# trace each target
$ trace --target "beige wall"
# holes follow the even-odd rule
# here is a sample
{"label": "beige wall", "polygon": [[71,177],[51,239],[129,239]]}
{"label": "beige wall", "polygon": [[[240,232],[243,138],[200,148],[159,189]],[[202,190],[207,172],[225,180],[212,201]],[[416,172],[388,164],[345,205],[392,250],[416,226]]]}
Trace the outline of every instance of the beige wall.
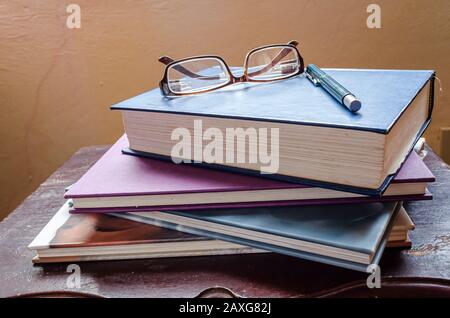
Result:
{"label": "beige wall", "polygon": [[[219,54],[235,65],[240,65],[246,52],[256,46],[298,39],[306,62],[328,67],[436,69],[443,83],[444,95],[438,96],[433,123],[427,133],[428,141],[437,151],[439,126],[450,126],[449,92],[450,88],[450,0],[388,0],[324,0],[266,1],[258,0],[176,1],[70,0],[26,1],[2,0],[0,4],[0,125],[1,148],[0,155],[0,218],[8,213],[81,146],[112,143],[122,132],[121,116],[108,110],[110,104],[157,86],[163,67],[156,62],[158,56],[168,54],[176,58],[205,53]],[[67,14],[65,10],[68,3],[78,3],[82,10],[81,30],[70,30],[65,27]],[[366,25],[366,6],[373,1],[382,7],[382,29],[368,29]]]}

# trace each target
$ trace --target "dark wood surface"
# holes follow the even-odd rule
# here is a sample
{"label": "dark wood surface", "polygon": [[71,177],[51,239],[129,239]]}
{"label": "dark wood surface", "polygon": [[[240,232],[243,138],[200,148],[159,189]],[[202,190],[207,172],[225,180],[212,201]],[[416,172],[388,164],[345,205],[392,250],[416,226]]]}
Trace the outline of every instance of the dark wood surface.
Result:
{"label": "dark wood surface", "polygon": [[28,250],[27,246],[64,202],[63,196],[64,188],[74,182],[106,151],[107,147],[89,147],[82,149],[60,168],[12,213],[0,223],[0,296],[50,296],[71,297],[75,296],[134,297],[256,297],[260,296],[279,297],[295,297],[316,296],[325,297],[370,296],[384,297],[399,296],[450,296],[450,169],[430,149],[425,161],[438,179],[430,188],[435,200],[409,203],[406,207],[417,227],[411,234],[413,245],[411,249],[387,249],[380,264],[382,277],[380,289],[367,289],[365,274],[275,254],[242,255],[142,260],[93,262],[79,263],[81,270],[81,289],[68,289],[66,282],[70,274],[66,272],[67,264],[32,265],[33,252]]}

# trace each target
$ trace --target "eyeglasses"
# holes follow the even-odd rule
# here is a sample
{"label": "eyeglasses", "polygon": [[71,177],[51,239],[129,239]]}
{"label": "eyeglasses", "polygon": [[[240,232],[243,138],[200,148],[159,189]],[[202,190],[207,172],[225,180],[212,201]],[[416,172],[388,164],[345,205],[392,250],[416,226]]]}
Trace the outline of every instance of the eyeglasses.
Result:
{"label": "eyeglasses", "polygon": [[166,65],[163,78],[160,82],[160,88],[163,95],[168,96],[176,96],[189,95],[207,92],[219,89],[232,84],[244,82],[265,82],[276,81],[292,77],[304,73],[304,65],[303,60],[297,48],[298,41],[291,41],[287,44],[275,45],[270,45],[256,48],[250,51],[246,56],[244,64],[242,76],[236,76],[231,72],[230,68],[227,64],[220,56],[208,55],[191,57],[179,60],[174,60],[166,55],[159,58],[160,62]]}

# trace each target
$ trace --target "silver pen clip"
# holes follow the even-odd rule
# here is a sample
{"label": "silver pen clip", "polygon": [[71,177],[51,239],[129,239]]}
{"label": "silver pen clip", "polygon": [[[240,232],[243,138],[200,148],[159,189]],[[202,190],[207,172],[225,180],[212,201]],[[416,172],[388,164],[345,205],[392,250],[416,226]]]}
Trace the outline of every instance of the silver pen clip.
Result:
{"label": "silver pen clip", "polygon": [[305,70],[306,77],[312,82],[314,86],[319,86],[320,84],[319,80],[318,80],[315,78],[310,74],[306,71]]}

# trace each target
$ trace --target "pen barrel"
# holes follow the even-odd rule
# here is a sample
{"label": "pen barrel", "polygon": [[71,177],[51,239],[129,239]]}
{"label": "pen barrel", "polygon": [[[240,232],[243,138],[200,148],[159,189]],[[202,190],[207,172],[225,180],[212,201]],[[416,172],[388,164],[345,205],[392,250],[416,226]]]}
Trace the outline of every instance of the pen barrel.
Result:
{"label": "pen barrel", "polygon": [[324,72],[314,64],[307,65],[307,72],[311,74],[314,78],[318,80],[319,84],[331,95],[341,103],[343,103],[345,96],[352,93]]}

